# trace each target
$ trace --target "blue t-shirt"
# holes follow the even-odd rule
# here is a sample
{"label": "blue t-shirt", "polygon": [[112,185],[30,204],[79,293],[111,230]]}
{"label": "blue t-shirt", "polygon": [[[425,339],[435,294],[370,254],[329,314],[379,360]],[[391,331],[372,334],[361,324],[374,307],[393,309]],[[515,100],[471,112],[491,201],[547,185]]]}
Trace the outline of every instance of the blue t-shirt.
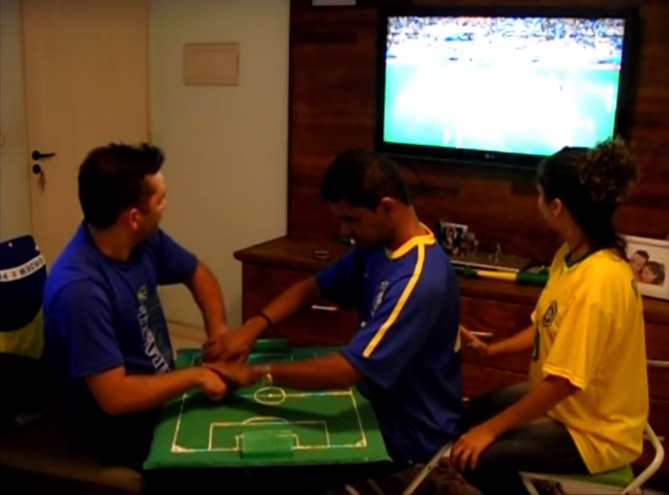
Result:
{"label": "blue t-shirt", "polygon": [[384,249],[367,250],[358,246],[317,275],[317,283],[324,296],[343,306],[356,307],[360,313],[359,329],[349,344],[343,348],[342,354],[363,377],[358,386],[361,392],[372,404],[389,451],[396,459],[420,463],[428,461],[440,448],[459,434],[461,414],[461,359],[459,349],[459,291],[456,276],[448,258],[430,233],[412,239],[392,253]]}
{"label": "blue t-shirt", "polygon": [[180,246],[160,229],[134,251],[126,262],[115,261],[102,254],[94,243],[86,226],[82,224],[51,268],[45,285],[43,306],[45,329],[46,353],[67,393],[67,403],[78,420],[94,424],[105,417],[85,383],[84,378],[121,366],[130,374],[152,374],[168,372],[175,367],[166,321],[157,290],[158,285],[184,283],[193,275],[198,262],[195,256]]}

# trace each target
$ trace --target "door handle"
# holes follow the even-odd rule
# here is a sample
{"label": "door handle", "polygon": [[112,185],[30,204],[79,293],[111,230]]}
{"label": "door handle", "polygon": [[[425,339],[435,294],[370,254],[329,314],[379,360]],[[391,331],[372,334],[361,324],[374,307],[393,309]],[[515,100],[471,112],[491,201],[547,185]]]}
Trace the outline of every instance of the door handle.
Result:
{"label": "door handle", "polygon": [[42,153],[38,150],[34,150],[31,155],[32,159],[35,160],[52,157],[55,156],[55,153]]}

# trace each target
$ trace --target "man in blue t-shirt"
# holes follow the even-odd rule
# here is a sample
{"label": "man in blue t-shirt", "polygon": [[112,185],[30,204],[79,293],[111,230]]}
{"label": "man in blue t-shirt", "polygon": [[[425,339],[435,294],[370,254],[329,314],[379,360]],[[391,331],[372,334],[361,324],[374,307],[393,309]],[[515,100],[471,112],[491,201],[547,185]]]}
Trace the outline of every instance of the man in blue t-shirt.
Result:
{"label": "man in blue t-shirt", "polygon": [[[353,237],[356,246],[324,271],[291,287],[238,329],[206,344],[205,361],[230,382],[245,385],[264,380],[275,385],[299,389],[323,389],[357,385],[374,407],[389,453],[398,464],[425,462],[458,434],[461,410],[461,360],[459,350],[459,294],[456,276],[448,258],[436,242],[433,234],[418,219],[411,205],[408,188],[399,171],[393,163],[369,150],[350,150],[335,159],[323,179],[321,191],[339,218],[345,235]],[[344,307],[355,307],[359,313],[359,328],[352,340],[339,353],[294,363],[277,363],[270,366],[249,366],[236,361],[269,326],[282,322],[321,296],[325,297]]]}
{"label": "man in blue t-shirt", "polygon": [[62,389],[62,399],[72,421],[72,432],[97,453],[115,461],[139,467],[148,453],[155,420],[162,404],[196,387],[215,400],[225,396],[226,384],[217,374],[201,366],[176,371],[166,322],[157,291],[159,285],[186,284],[203,314],[208,338],[215,338],[227,330],[223,298],[218,284],[208,268],[158,227],[166,204],[166,188],[161,169],[164,158],[160,150],[152,146],[109,145],[91,151],[79,168],[79,198],[84,220],[51,268],[45,285],[43,307],[45,330],[45,351]]}

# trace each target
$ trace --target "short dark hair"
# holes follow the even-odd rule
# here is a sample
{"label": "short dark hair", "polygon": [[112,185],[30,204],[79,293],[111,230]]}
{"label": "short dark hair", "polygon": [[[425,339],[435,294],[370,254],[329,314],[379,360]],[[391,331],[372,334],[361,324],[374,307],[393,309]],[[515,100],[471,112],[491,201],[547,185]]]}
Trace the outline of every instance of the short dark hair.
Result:
{"label": "short dark hair", "polygon": [[538,167],[537,180],[543,191],[547,201],[560,199],[586,235],[593,250],[614,249],[621,258],[627,260],[625,240],[617,234],[613,225],[613,217],[617,207],[627,198],[640,175],[638,165],[622,140],[617,138],[604,141],[592,149],[567,147],[541,162]]}
{"label": "short dark hair", "polygon": [[649,256],[650,257],[648,252],[644,250],[637,250],[632,254],[637,254],[644,258],[647,262],[649,260]]}
{"label": "short dark hair", "polygon": [[165,157],[159,148],[145,143],[139,145],[117,144],[113,143],[106,146],[95,148],[88,154],[79,168],[78,183],[78,194],[85,221],[95,228],[104,229],[112,226],[117,220],[123,210],[134,207],[142,208],[152,193],[146,181],[147,176],[156,174],[161,168]]}
{"label": "short dark hair", "polygon": [[321,182],[321,197],[329,202],[345,201],[350,205],[356,207],[363,207],[374,211],[384,197],[391,197],[409,206],[411,200],[408,186],[397,166],[394,162],[371,150],[357,148],[345,151],[338,155],[330,165]]}

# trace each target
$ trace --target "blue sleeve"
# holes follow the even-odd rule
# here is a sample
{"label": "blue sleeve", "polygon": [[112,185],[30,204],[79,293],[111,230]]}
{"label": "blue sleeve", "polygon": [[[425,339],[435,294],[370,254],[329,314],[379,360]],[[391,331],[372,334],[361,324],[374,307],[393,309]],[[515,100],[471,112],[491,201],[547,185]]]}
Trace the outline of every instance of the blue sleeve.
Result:
{"label": "blue sleeve", "polygon": [[348,252],[336,261],[316,275],[316,281],[322,296],[342,306],[353,306],[358,302],[360,293],[363,285],[364,267],[363,253],[360,248],[356,247]]}
{"label": "blue sleeve", "polygon": [[69,359],[69,372],[72,379],[84,378],[93,375],[124,365],[124,360],[119,347],[114,330],[112,305],[105,291],[94,283],[82,281],[71,284],[60,291],[52,302],[53,313],[55,322],[64,338],[64,342]]}
{"label": "blue sleeve", "polygon": [[157,281],[158,285],[169,285],[185,283],[189,280],[196,270],[198,263],[198,259],[190,252],[181,246],[162,230],[160,230],[150,239],[150,246],[154,253],[156,261],[157,277]]}
{"label": "blue sleeve", "polygon": [[421,348],[434,328],[445,302],[446,292],[443,284],[438,284],[432,277],[420,276],[419,272],[402,276],[390,282],[382,301],[373,317],[360,328],[349,344],[342,349],[342,353],[357,371],[383,389],[387,390],[393,386],[398,376]]}

